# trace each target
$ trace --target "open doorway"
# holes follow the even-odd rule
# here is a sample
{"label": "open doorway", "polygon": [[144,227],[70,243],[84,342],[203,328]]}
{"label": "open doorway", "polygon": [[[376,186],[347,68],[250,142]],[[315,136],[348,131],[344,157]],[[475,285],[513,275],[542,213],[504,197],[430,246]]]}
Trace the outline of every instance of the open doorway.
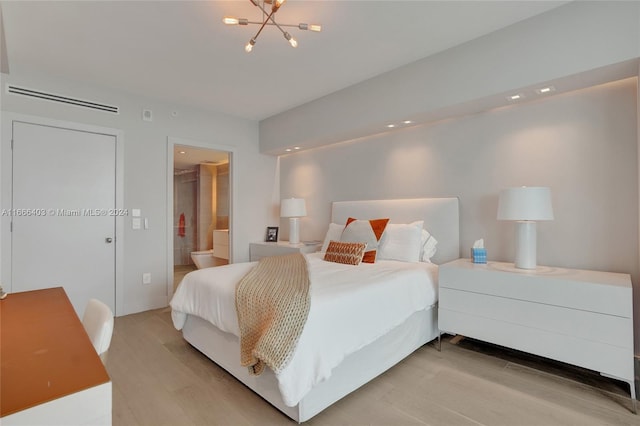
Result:
{"label": "open doorway", "polygon": [[173,281],[172,290],[174,291],[184,276],[193,270],[229,264],[230,252],[229,248],[231,191],[230,178],[231,152],[175,143],[173,147],[173,161],[172,204],[172,249]]}

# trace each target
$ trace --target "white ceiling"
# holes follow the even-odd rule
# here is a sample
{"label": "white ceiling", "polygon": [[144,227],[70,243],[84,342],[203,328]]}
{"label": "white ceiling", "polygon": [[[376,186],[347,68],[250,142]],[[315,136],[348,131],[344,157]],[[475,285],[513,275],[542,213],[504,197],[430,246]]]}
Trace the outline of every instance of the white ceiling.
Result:
{"label": "white ceiling", "polygon": [[192,105],[249,119],[260,120],[385,72],[544,12],[568,2],[560,1],[306,1],[289,0],[277,13],[277,21],[284,23],[319,23],[324,26],[321,33],[291,29],[291,34],[300,42],[297,49],[291,48],[276,27],[265,27],[252,53],[246,54],[243,47],[257,30],[257,26],[225,26],[221,20],[226,14],[260,21],[261,13],[249,0],[223,1],[1,1],[10,73],[18,74],[35,70],[81,82],[114,88],[180,105]]}
{"label": "white ceiling", "polygon": [[174,169],[179,170],[192,169],[195,165],[204,164],[219,165],[229,163],[229,153],[227,152],[208,149],[203,148],[199,149],[192,146],[188,146],[174,145],[173,155],[174,161]]}

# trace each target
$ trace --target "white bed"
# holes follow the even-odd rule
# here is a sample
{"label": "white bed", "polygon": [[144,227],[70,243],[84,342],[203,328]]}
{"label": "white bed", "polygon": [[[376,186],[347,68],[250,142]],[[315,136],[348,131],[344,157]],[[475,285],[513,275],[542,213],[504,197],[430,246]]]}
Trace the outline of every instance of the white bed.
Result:
{"label": "white bed", "polygon": [[[239,362],[239,336],[232,302],[235,284],[254,264],[248,263],[196,271],[191,277],[187,276],[172,301],[174,323],[187,341],[237,378],[285,414],[298,422],[306,421],[333,403],[390,368],[418,348],[438,336],[437,317],[437,266],[423,263],[413,264],[394,261],[380,261],[373,265],[347,266],[324,262],[320,253],[307,256],[312,286],[312,308],[296,350],[288,366],[276,376],[268,367],[261,376],[251,376]],[[332,223],[345,223],[348,217],[367,219],[389,217],[391,223],[408,223],[423,219],[425,228],[438,240],[437,253],[431,260],[435,263],[442,263],[459,257],[459,222],[457,198],[334,202],[332,208]],[[380,296],[388,298],[388,292],[402,284],[408,293],[393,296],[406,299],[399,309],[373,307],[359,299],[370,296],[356,290],[341,299],[348,300],[341,306],[332,306],[331,312],[318,308],[335,299],[332,289],[345,287],[354,268],[362,274],[372,271],[369,279],[379,287]],[[351,311],[365,314],[368,309],[370,318],[378,321],[378,325],[363,324],[354,339],[338,328],[330,337],[342,342],[338,345],[328,344],[324,335],[313,330],[335,318],[344,322]],[[378,275],[401,270],[403,275],[390,284],[376,281]],[[225,291],[216,286],[215,293],[204,283],[212,280],[224,281]],[[204,307],[202,300],[214,300],[212,305]],[[426,286],[421,283],[427,275],[430,284]],[[422,287],[412,282],[420,280]],[[355,303],[358,309],[349,308]]]}

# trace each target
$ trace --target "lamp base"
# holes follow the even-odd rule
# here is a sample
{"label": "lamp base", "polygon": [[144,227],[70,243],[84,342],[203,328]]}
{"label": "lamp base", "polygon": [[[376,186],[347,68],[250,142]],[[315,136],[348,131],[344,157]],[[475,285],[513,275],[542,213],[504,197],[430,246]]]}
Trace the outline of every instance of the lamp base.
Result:
{"label": "lamp base", "polygon": [[289,242],[291,244],[296,244],[300,243],[299,230],[299,218],[295,217],[292,217],[288,220],[290,221]]}
{"label": "lamp base", "polygon": [[536,256],[537,252],[536,235],[536,221],[516,221],[516,242],[515,267],[522,269],[536,269]]}

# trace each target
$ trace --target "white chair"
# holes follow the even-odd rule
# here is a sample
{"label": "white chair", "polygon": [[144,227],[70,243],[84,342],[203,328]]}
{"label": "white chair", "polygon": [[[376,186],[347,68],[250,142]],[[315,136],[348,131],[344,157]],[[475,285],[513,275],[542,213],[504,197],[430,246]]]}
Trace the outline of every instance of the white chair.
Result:
{"label": "white chair", "polygon": [[96,299],[90,299],[85,309],[82,321],[84,327],[97,353],[104,364],[106,361],[106,355],[111,341],[114,324],[114,317],[110,308],[102,302]]}

